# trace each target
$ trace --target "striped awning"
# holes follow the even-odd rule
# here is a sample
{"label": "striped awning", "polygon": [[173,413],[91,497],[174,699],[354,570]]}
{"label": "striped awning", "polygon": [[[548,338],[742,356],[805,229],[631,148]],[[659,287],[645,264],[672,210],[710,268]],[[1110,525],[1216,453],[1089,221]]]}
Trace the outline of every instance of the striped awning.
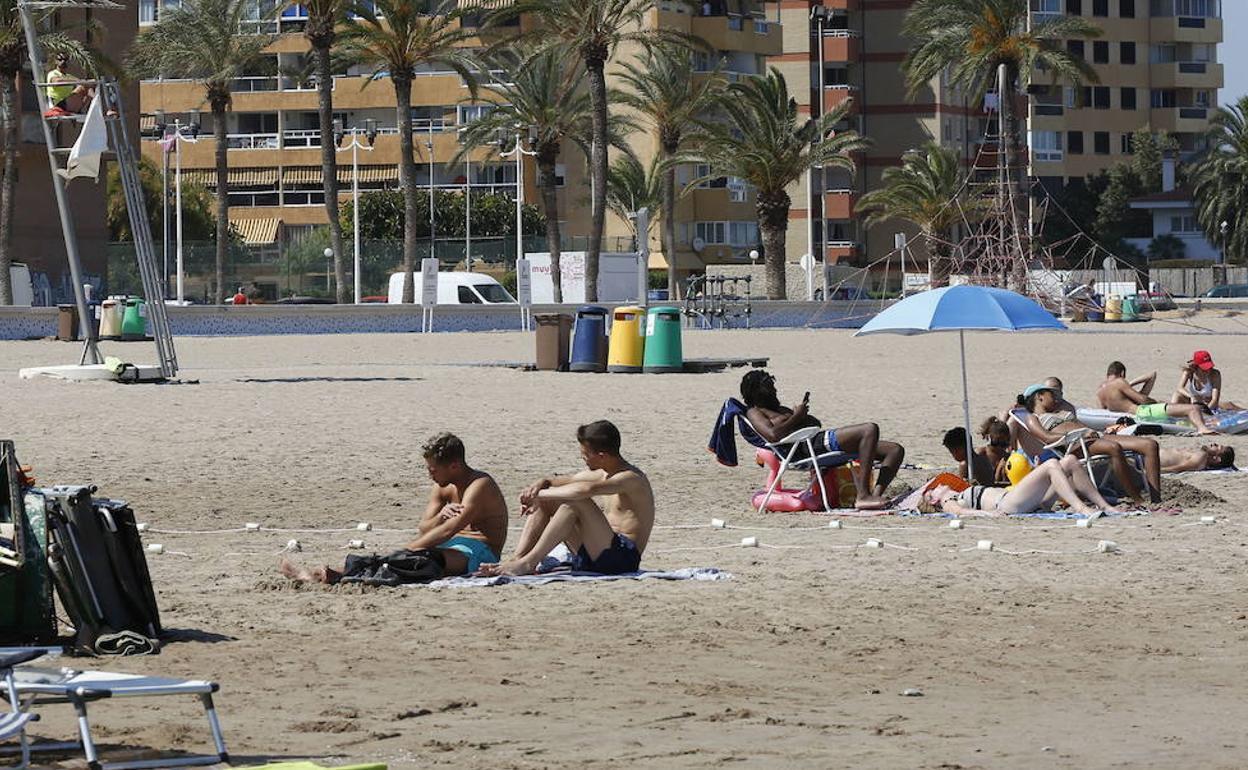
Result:
{"label": "striped awning", "polygon": [[231,220],[230,227],[247,245],[271,245],[277,243],[277,235],[281,220],[274,218],[261,218],[257,219],[247,219]]}
{"label": "striped awning", "polygon": [[497,10],[508,7],[514,4],[514,0],[458,0],[458,9],[462,11],[470,12],[478,10],[490,11]]}
{"label": "striped awning", "polygon": [[[310,166],[308,167],[285,167],[282,172],[282,186],[303,185],[322,185],[322,170],[320,166]],[[377,183],[398,182],[398,166],[373,166],[361,166],[358,170],[361,184]],[[337,174],[340,185],[352,184],[352,167],[348,165],[338,165]]]}
{"label": "striped awning", "polygon": [[[238,187],[259,187],[276,188],[278,177],[278,170],[274,168],[230,168],[228,172],[227,183],[231,188]],[[183,181],[208,187],[215,188],[216,184],[216,169],[194,169],[182,171]]]}

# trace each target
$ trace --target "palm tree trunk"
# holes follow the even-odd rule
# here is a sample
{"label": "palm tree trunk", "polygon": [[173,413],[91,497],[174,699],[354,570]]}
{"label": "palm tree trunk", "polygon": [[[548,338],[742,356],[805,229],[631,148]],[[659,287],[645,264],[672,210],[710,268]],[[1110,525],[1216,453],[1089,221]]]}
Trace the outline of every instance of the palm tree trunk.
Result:
{"label": "palm tree trunk", "polygon": [[13,222],[16,193],[18,154],[18,117],[14,73],[6,72],[0,75],[0,129],[4,143],[2,176],[0,180],[0,305],[7,306],[13,304],[11,277]]}
{"label": "palm tree trunk", "polygon": [[767,296],[769,300],[783,300],[787,298],[786,274],[785,265],[786,237],[791,199],[785,191],[781,190],[777,192],[767,192],[759,191],[756,205],[760,232],[764,253],[765,277]]}
{"label": "palm tree trunk", "polygon": [[[668,265],[667,275],[668,300],[675,301],[678,297],[678,288],[676,258],[676,171],[674,166],[669,166],[663,173],[661,234],[664,254]],[[665,158],[671,158],[676,150],[665,148]]]}
{"label": "palm tree trunk", "polygon": [[212,89],[209,94],[209,100],[214,123],[217,207],[215,258],[215,289],[214,302],[219,305],[224,304],[225,290],[225,264],[230,241],[228,187],[228,165],[227,161],[228,143],[226,119],[230,96],[228,90]]}
{"label": "palm tree trunk", "polygon": [[558,217],[556,177],[557,144],[554,152],[540,150],[537,158],[539,173],[539,187],[542,198],[543,210],[546,217],[546,232],[547,246],[550,257],[551,278],[553,287],[553,299],[556,304],[562,303],[560,244],[560,229]]}
{"label": "palm tree trunk", "polygon": [[925,233],[925,242],[928,246],[931,266],[931,288],[943,287],[948,285],[952,258],[948,244],[951,239],[948,232],[939,234],[939,242]]}
{"label": "palm tree trunk", "polygon": [[585,279],[586,301],[591,303],[598,302],[598,273],[601,244],[605,228],[605,223],[608,165],[607,138],[608,104],[604,70],[606,57],[603,51],[600,56],[596,55],[584,56],[588,77],[592,116],[591,177],[593,184],[591,200],[591,231],[585,259]]}
{"label": "palm tree trunk", "polygon": [[314,49],[318,78],[318,104],[321,140],[321,155],[325,209],[329,224],[332,248],[334,253],[334,267],[336,290],[336,301],[341,304],[349,302],[346,276],[342,229],[339,213],[336,149],[333,136],[333,85],[329,46],[319,46]]}
{"label": "palm tree trunk", "polygon": [[413,135],[411,115],[411,79],[392,77],[396,99],[396,114],[400,143],[400,184],[403,193],[404,209],[403,269],[405,274],[401,302],[408,304],[414,303],[414,270],[417,246],[417,202],[416,170],[413,152]]}

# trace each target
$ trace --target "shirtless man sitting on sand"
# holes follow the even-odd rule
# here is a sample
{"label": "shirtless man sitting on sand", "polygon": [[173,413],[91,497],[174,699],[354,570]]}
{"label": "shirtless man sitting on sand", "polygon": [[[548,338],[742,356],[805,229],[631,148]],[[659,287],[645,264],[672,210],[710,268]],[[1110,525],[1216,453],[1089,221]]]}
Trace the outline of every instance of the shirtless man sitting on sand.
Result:
{"label": "shirtless man sitting on sand", "polygon": [[[853,474],[857,493],[855,507],[864,510],[883,509],[887,504],[884,494],[904,459],[905,450],[897,443],[879,440],[879,426],[874,423],[861,423],[845,427],[823,430],[813,439],[816,453],[840,451],[856,455],[861,464],[860,470]],[[791,408],[780,405],[775,385],[775,378],[765,370],[755,369],[745,374],[740,385],[742,398],[748,408],[746,418],[763,439],[772,445],[803,427],[821,427],[820,421],[808,413],[809,394],[795,407]],[[880,472],[875,484],[870,483],[875,460],[881,461]]]}
{"label": "shirtless man sitting on sand", "polygon": [[1233,447],[1216,444],[1211,444],[1196,448],[1182,449],[1164,448],[1159,452],[1163,473],[1174,473],[1210,470],[1234,469],[1235,452]]}
{"label": "shirtless man sitting on sand", "polygon": [[[472,574],[483,564],[497,561],[507,538],[508,512],[504,496],[492,476],[468,466],[462,441],[451,433],[442,433],[429,440],[422,448],[428,474],[433,484],[426,510],[418,527],[419,536],[404,547],[405,551],[428,551],[434,559],[441,559],[442,574],[448,576]],[[304,570],[283,558],[280,567],[281,574],[295,580],[335,583],[342,579],[343,572],[326,566]]]}
{"label": "shirtless man sitting on sand", "polygon": [[1200,435],[1211,435],[1216,433],[1205,420],[1205,412],[1198,404],[1190,403],[1183,404],[1158,402],[1149,395],[1157,377],[1155,372],[1148,377],[1127,381],[1125,364],[1114,360],[1109,364],[1105,381],[1098,387],[1097,398],[1101,408],[1134,415],[1138,420],[1162,420],[1168,418],[1186,419],[1195,427]]}
{"label": "shirtless man sitting on sand", "polygon": [[[646,475],[620,455],[621,438],[618,429],[610,421],[600,420],[577,428],[577,439],[587,470],[571,476],[543,478],[524,490],[520,498],[521,512],[527,519],[512,559],[506,562],[483,565],[482,575],[521,575],[535,572],[541,561],[557,545],[564,543],[574,554],[573,570],[606,574],[637,572],[654,524],[655,506],[653,491]],[[595,496],[605,498],[602,509],[594,500]]]}

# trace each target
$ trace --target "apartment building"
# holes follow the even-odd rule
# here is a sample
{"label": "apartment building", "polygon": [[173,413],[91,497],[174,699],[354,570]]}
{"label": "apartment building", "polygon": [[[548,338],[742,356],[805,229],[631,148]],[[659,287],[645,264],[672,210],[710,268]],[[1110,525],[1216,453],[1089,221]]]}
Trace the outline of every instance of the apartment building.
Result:
{"label": "apartment building", "polygon": [[[18,179],[13,239],[14,261],[26,263],[30,267],[36,304],[47,304],[71,300],[73,291],[60,221],[56,214],[56,204],[37,100],[27,67],[19,79]],[[106,215],[106,185],[84,178],[69,182],[67,188],[85,280],[100,289],[107,271],[107,249],[109,237]],[[105,34],[88,37],[88,42],[106,57],[114,61],[120,60],[133,38],[137,27],[137,9],[128,4],[121,8],[102,10],[61,9],[56,18],[65,29],[80,26],[84,15],[91,15],[107,29]],[[138,117],[138,88],[122,84],[131,138],[137,139]],[[79,124],[65,124],[56,127],[58,145],[68,147],[76,138]]]}
{"label": "apartment building", "polygon": [[[1096,72],[1100,81],[1079,89],[1058,85],[1034,87],[1030,107],[1031,173],[1052,190],[1110,167],[1131,153],[1131,134],[1142,128],[1173,135],[1184,158],[1201,150],[1210,113],[1217,107],[1217,94],[1224,81],[1223,66],[1217,62],[1217,46],[1224,39],[1220,0],[1031,0],[1033,16],[1081,15],[1103,30],[1100,39],[1065,41],[1068,50],[1086,60]],[[1043,83],[1043,72],[1036,79]]]}
{"label": "apartment building", "polygon": [[848,100],[852,107],[844,125],[870,138],[873,145],[856,159],[858,168],[854,175],[840,170],[815,171],[810,189],[804,184],[790,192],[793,199],[787,245],[789,261],[796,261],[814,241],[814,253],[830,264],[862,265],[894,250],[894,233],[914,229],[900,223],[886,222],[869,229],[863,227],[854,207],[862,194],[878,185],[884,169],[900,164],[903,153],[932,139],[962,149],[964,157],[973,152],[974,128],[983,112],[937,81],[910,98],[900,67],[909,47],[899,30],[911,3],[905,0],[781,0],[780,18],[784,32],[784,51],[771,61],[785,76],[803,111],[817,116]]}
{"label": "apartment building", "polygon": [[[262,20],[258,9],[247,29],[280,35],[256,70],[234,81],[232,112],[227,116],[230,216],[234,228],[254,246],[276,249],[326,222],[321,189],[320,140],[315,85],[302,32],[308,16],[301,6],[286,7],[276,19]],[[455,191],[515,191],[516,165],[488,147],[469,154],[469,168],[448,162],[458,151],[458,130],[489,106],[470,102],[468,90],[454,72],[433,69],[419,73],[413,88],[411,122],[417,133],[417,186]],[[762,72],[768,56],[780,52],[780,27],[761,14],[730,10],[722,0],[709,0],[697,7],[675,0],[655,8],[648,23],[701,36],[717,51],[699,56],[698,66],[709,71],[718,64],[730,79]],[[678,267],[699,270],[705,262],[741,259],[759,242],[751,192],[727,179],[696,190],[681,201],[678,211]],[[367,63],[351,67],[334,76],[335,115],[347,129],[376,125],[378,136],[372,152],[361,153],[360,189],[364,191],[397,187],[399,152],[393,87],[388,79],[370,80],[374,68]],[[144,80],[140,96],[147,123],[198,122],[201,126],[197,144],[182,146],[184,177],[214,188],[214,141],[201,87],[191,81]],[[567,246],[581,249],[590,231],[588,169],[584,154],[569,144],[560,155],[560,222]],[[629,242],[630,225],[608,215],[607,245]],[[140,0],[140,26],[158,23],[164,0]],[[658,149],[655,137],[635,134],[632,140],[644,165]],[[344,202],[351,193],[350,152],[339,154],[339,177]],[[525,200],[537,202],[535,167],[526,157],[523,168]],[[652,267],[666,267],[655,226],[651,237]],[[156,141],[144,142],[144,154],[159,164],[162,152]],[[684,180],[692,179],[693,170],[685,171]],[[460,24],[478,23],[468,16]]]}

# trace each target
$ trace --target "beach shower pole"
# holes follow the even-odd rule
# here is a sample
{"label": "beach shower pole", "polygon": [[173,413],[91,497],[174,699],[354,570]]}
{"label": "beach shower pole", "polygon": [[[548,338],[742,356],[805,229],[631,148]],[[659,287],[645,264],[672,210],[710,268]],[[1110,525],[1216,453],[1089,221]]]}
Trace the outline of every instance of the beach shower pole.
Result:
{"label": "beach shower pole", "polygon": [[973,462],[973,444],[971,435],[968,385],[965,346],[965,331],[959,329],[959,343],[961,363],[963,397],[964,423],[966,446],[967,475],[970,481],[974,481]]}

